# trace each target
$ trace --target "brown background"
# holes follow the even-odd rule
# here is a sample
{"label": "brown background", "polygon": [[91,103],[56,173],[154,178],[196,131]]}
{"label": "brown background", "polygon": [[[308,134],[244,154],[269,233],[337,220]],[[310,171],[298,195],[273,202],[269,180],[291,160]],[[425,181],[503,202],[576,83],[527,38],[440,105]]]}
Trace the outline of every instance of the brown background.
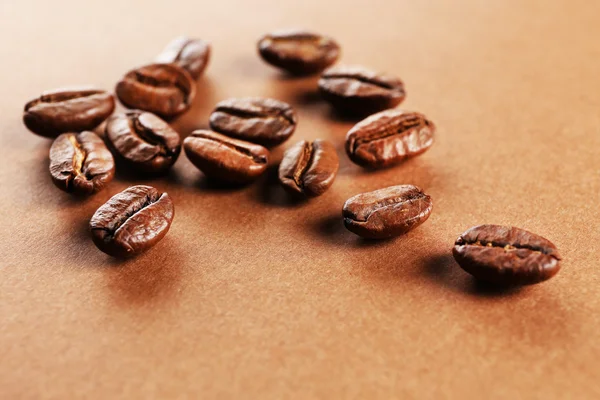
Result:
{"label": "brown background", "polygon": [[[588,399],[600,397],[599,190],[600,186],[600,2],[590,0],[432,1],[187,1],[113,1],[95,2],[74,1],[0,2],[1,59],[0,137],[3,154],[0,172],[0,398],[128,398],[323,398],[523,398]],[[141,180],[121,174],[106,190],[85,201],[74,200],[51,185],[47,156],[50,142],[27,132],[20,119],[24,103],[45,89],[87,82],[109,90],[128,69],[152,59],[172,37],[183,33],[212,41],[213,57],[192,109],[173,125],[186,136],[195,127],[204,127],[214,103],[231,96],[273,96],[296,106],[301,124],[287,147],[300,138],[332,139],[339,150],[342,169],[333,187],[324,196],[304,204],[291,204],[273,179],[274,174],[243,190],[220,190],[210,187],[183,155],[168,177],[148,182],[172,195],[177,211],[171,231],[157,247],[133,261],[117,262],[97,250],[86,233],[89,218],[111,195]],[[426,154],[397,168],[371,173],[352,164],[342,152],[344,135],[354,122],[336,117],[315,93],[316,79],[289,79],[261,62],[254,49],[257,38],[269,29],[300,26],[327,33],[343,44],[343,62],[361,64],[399,75],[406,83],[408,97],[402,107],[426,113],[439,127],[436,144]],[[500,293],[478,285],[452,261],[450,249],[454,239],[466,228],[481,223],[510,224],[537,232],[555,242],[564,257],[562,272],[546,284]],[[434,198],[434,211],[428,222],[403,238],[375,243],[362,241],[344,229],[340,216],[343,201],[357,193],[404,182],[420,185]]]}

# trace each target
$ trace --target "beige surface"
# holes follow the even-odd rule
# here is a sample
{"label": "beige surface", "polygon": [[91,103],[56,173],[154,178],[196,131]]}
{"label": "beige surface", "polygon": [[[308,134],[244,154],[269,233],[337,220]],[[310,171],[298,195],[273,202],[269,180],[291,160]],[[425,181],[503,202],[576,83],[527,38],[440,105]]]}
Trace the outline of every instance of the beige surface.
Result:
{"label": "beige surface", "polygon": [[[0,168],[0,399],[133,398],[321,398],[430,398],[591,399],[600,397],[600,307],[598,256],[600,209],[600,2],[594,0],[534,1],[344,1],[306,0],[296,2],[222,1],[174,1],[119,1],[0,2],[0,52],[1,56],[0,137],[3,158]],[[205,124],[215,102],[231,96],[259,95],[276,97],[297,106],[301,124],[287,147],[300,138],[328,138],[335,142],[341,157],[340,175],[327,195],[305,204],[289,204],[272,177],[240,191],[214,190],[183,156],[169,177],[151,183],[172,195],[177,210],[171,232],[155,249],[132,261],[119,263],[95,249],[86,231],[89,217],[108,197],[139,180],[121,177],[92,199],[77,202],[53,187],[47,170],[49,141],[28,133],[20,120],[23,104],[43,90],[69,84],[92,83],[110,90],[126,70],[152,59],[172,37],[184,33],[212,41],[213,57],[192,110],[174,124],[184,134]],[[408,94],[404,107],[426,113],[440,127],[435,145],[421,157],[396,168],[370,174],[351,164],[343,152],[343,137],[353,123],[336,118],[314,93],[315,79],[288,79],[259,61],[254,41],[268,29],[299,26],[332,34],[343,46],[343,60],[395,73],[405,80]],[[564,257],[563,270],[548,283],[509,293],[497,293],[478,287],[454,262],[449,251],[458,233],[479,223],[513,224],[552,239]],[[399,183],[419,184],[434,198],[434,211],[428,222],[404,238],[375,244],[361,241],[343,228],[340,216],[343,200],[357,193]]]}

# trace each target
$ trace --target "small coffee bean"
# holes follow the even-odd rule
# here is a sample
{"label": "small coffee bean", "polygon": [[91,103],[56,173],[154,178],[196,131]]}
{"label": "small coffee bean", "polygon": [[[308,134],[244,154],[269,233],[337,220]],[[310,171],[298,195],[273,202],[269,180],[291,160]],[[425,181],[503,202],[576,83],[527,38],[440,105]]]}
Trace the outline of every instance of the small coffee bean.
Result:
{"label": "small coffee bean", "polygon": [[336,108],[342,111],[355,113],[361,115],[366,115],[386,109],[395,107],[403,101],[406,95],[403,83],[400,79],[387,75],[378,73],[361,67],[353,66],[341,66],[331,68],[325,71],[319,80],[318,85],[323,98],[329,102]]}
{"label": "small coffee bean", "polygon": [[210,127],[215,131],[236,138],[259,144],[268,147],[279,145],[288,139],[295,130],[297,123],[297,117],[292,107],[288,104],[277,100],[265,98],[239,98],[230,99],[219,102],[210,117]]}
{"label": "small coffee bean", "polygon": [[202,75],[210,59],[210,46],[208,42],[198,39],[192,39],[182,36],[171,41],[155,60],[156,63],[165,63],[163,64],[173,63],[187,70],[195,80]]}
{"label": "small coffee bean", "polygon": [[113,96],[106,91],[87,88],[64,88],[45,92],[39,97],[30,101],[25,105],[23,117],[24,122],[28,129],[41,136],[52,138],[56,137],[62,133],[71,132],[78,132],[94,129],[114,112],[115,104]]}
{"label": "small coffee bean", "polygon": [[89,131],[78,133],[63,133],[55,139],[50,149],[50,164],[49,169],[54,184],[63,191],[80,195],[87,195],[98,192],[108,184],[114,177],[115,167],[113,156],[107,148],[101,138],[94,133]]}
{"label": "small coffee bean", "polygon": [[266,35],[261,38],[258,43],[258,49],[261,56],[266,62],[274,66],[296,75],[304,75],[318,73],[334,63],[338,58],[340,54],[340,47],[333,39],[319,34],[300,30],[288,30],[274,32]]}
{"label": "small coffee bean", "polygon": [[343,213],[344,223],[347,229],[356,234],[365,238],[377,239],[388,238],[404,234],[420,225],[428,219],[432,210],[432,199],[419,188],[412,185],[398,185],[357,195],[347,200],[343,207]]}
{"label": "small coffee bean", "polygon": [[387,110],[373,115],[355,125],[347,134],[345,148],[350,159],[355,163],[361,166],[371,168],[381,168],[395,165],[407,159],[418,155],[426,151],[434,142],[435,125],[422,114],[414,112],[410,112],[394,109],[396,110]]}
{"label": "small coffee bean", "polygon": [[195,98],[196,88],[194,80],[186,70],[173,64],[151,64],[128,72],[116,87],[116,93],[120,101],[127,107],[151,112],[165,118],[171,118],[187,110]]}
{"label": "small coffee bean", "polygon": [[335,148],[331,142],[319,139],[312,142],[303,140],[297,143],[285,152],[281,163],[279,167],[279,179],[285,189],[294,194],[298,194],[310,197],[320,196],[332,185],[337,173],[339,165],[339,161]]}
{"label": "small coffee bean", "polygon": [[454,258],[463,269],[477,279],[501,285],[523,285],[539,283],[553,277],[560,269],[559,262],[561,258],[555,245],[543,237],[519,228],[495,225],[481,225],[472,228],[461,234],[455,243],[453,250]]}
{"label": "small coffee bean", "polygon": [[152,247],[164,237],[170,228],[174,215],[174,207],[171,199],[167,193],[159,193],[154,187],[140,185],[131,187],[115,195],[97,210],[90,221],[90,229],[94,243],[102,251],[114,257],[127,257],[136,255]]}
{"label": "small coffee bean", "polygon": [[184,140],[183,144],[185,152],[190,161],[209,178],[226,182],[241,184],[253,181],[266,171],[268,164],[269,153],[267,149],[259,145],[231,138],[221,134],[205,130],[196,130]]}
{"label": "small coffee bean", "polygon": [[132,110],[111,117],[107,123],[105,133],[107,143],[116,153],[132,166],[141,171],[151,173],[160,173],[170,168],[176,161],[181,150],[181,140],[179,134],[160,118],[151,113],[137,110]]}

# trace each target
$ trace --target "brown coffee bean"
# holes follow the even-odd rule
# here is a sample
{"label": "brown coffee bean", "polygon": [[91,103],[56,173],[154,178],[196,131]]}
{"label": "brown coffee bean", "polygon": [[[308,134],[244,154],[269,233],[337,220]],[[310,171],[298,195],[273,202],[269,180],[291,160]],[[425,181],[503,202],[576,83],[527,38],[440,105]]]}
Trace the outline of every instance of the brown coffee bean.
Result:
{"label": "brown coffee bean", "polygon": [[319,80],[318,85],[323,98],[329,102],[336,108],[342,111],[354,113],[360,115],[366,115],[396,106],[402,102],[406,96],[403,82],[395,77],[379,73],[357,66],[341,66],[330,68],[324,72]]}
{"label": "brown coffee bean", "polygon": [[340,47],[333,39],[319,34],[301,30],[288,30],[274,32],[266,35],[261,38],[258,43],[258,49],[261,56],[267,63],[284,70],[292,74],[303,75],[318,73],[334,63],[338,58],[340,54]]}
{"label": "brown coffee bean", "polygon": [[426,151],[434,142],[435,125],[422,114],[408,111],[397,110],[387,110],[373,115],[355,125],[347,134],[345,148],[350,159],[355,163],[361,166],[371,168],[381,168],[395,165],[407,159],[418,155]]}
{"label": "brown coffee bean", "polygon": [[285,189],[294,194],[298,194],[310,197],[314,197],[322,195],[333,183],[338,171],[339,161],[335,148],[332,143],[320,139],[311,142],[303,140],[297,143],[285,152],[281,163],[279,167],[279,179]]}
{"label": "brown coffee bean", "polygon": [[105,133],[106,141],[111,148],[130,165],[143,172],[154,173],[164,172],[174,164],[178,157],[181,150],[181,140],[179,134],[160,118],[151,113],[137,110],[132,110],[111,117],[107,123]]}
{"label": "brown coffee bean", "polygon": [[268,147],[279,145],[288,139],[295,130],[297,123],[296,113],[289,104],[274,99],[262,98],[235,98],[219,102],[210,117],[210,127],[215,131],[233,137],[259,144]]}
{"label": "brown coffee bean", "polygon": [[268,164],[269,153],[267,149],[259,145],[231,138],[221,134],[205,130],[196,130],[184,140],[183,144],[185,152],[190,161],[208,177],[213,179],[231,183],[247,183],[254,180],[266,171]]}
{"label": "brown coffee bean", "polygon": [[455,243],[453,250],[454,257],[461,267],[477,279],[503,285],[523,285],[539,283],[553,277],[560,269],[559,262],[561,258],[555,245],[543,237],[519,228],[495,225],[482,225],[471,228],[459,236]]}
{"label": "brown coffee bean", "polygon": [[94,129],[114,112],[115,104],[113,96],[106,91],[88,88],[64,88],[45,92],[39,97],[30,101],[25,105],[23,117],[24,122],[28,129],[41,136],[53,138],[63,133],[70,132],[78,132]]}
{"label": "brown coffee bean", "polygon": [[173,64],[152,64],[129,71],[116,86],[116,93],[120,101],[127,107],[151,112],[165,118],[171,118],[187,110],[195,98],[196,90],[195,82],[186,70]]}
{"label": "brown coffee bean", "polygon": [[173,63],[187,70],[195,80],[202,75],[210,59],[210,43],[199,39],[192,39],[182,36],[171,41],[155,60],[156,63],[165,63],[163,64]]}
{"label": "brown coffee bean", "polygon": [[164,237],[170,228],[174,215],[174,207],[170,197],[167,193],[159,193],[154,187],[140,185],[131,187],[115,195],[97,210],[90,221],[90,229],[94,243],[102,251],[114,257],[127,257],[136,255],[152,247]]}
{"label": "brown coffee bean", "polygon": [[365,238],[378,239],[393,237],[406,233],[420,225],[428,219],[432,209],[432,199],[419,188],[412,185],[398,185],[357,195],[347,200],[343,207],[343,217],[346,228],[356,234]]}
{"label": "brown coffee bean", "polygon": [[87,195],[98,192],[103,188],[113,179],[115,171],[115,164],[111,154],[100,137],[89,131],[78,133],[63,133],[55,139],[50,150],[50,173],[54,184],[63,191],[80,195]]}

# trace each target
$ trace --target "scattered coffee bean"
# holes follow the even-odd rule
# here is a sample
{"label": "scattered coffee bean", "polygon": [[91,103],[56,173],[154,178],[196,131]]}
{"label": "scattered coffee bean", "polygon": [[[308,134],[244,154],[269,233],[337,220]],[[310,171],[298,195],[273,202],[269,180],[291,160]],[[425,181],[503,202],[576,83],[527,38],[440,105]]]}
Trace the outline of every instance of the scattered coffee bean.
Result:
{"label": "scattered coffee bean", "polygon": [[259,145],[231,138],[221,134],[205,130],[196,130],[184,140],[183,144],[185,152],[190,161],[209,178],[237,184],[247,183],[254,180],[266,171],[268,164],[269,153],[267,149]]}
{"label": "scattered coffee bean", "polygon": [[356,234],[365,238],[378,239],[394,237],[406,233],[420,225],[428,219],[432,209],[432,201],[429,195],[425,194],[420,188],[412,185],[399,185],[373,191],[355,196],[346,201],[343,207],[343,217],[346,228]]}
{"label": "scattered coffee bean", "polygon": [[98,192],[114,178],[115,168],[113,157],[100,137],[94,133],[89,131],[78,133],[63,133],[55,139],[50,150],[50,173],[54,184],[63,191],[80,195],[86,195]]}
{"label": "scattered coffee bean", "polygon": [[342,111],[355,113],[361,115],[366,115],[386,109],[395,107],[405,99],[405,91],[403,83],[400,79],[387,75],[374,72],[364,68],[355,66],[341,66],[331,68],[325,71],[319,80],[318,85],[323,98],[329,102],[336,108]]}
{"label": "scattered coffee bean", "polygon": [[94,243],[100,250],[114,257],[127,257],[136,255],[152,247],[164,237],[170,228],[174,215],[174,207],[171,199],[167,193],[159,193],[154,187],[140,185],[131,187],[115,195],[97,210],[90,221],[90,229]]}
{"label": "scattered coffee bean", "polygon": [[45,92],[40,97],[28,102],[24,109],[23,120],[28,129],[41,136],[53,138],[63,133],[70,132],[78,132],[94,129],[114,112],[115,104],[113,96],[106,91],[87,88],[64,88]]}
{"label": "scattered coffee bean", "polygon": [[258,49],[260,54],[265,61],[274,66],[282,69],[292,74],[303,75],[318,73],[334,63],[338,59],[340,52],[340,47],[333,39],[319,34],[300,30],[287,30],[274,32],[266,35],[261,38],[258,43]]}
{"label": "scattered coffee bean", "polygon": [[132,110],[111,117],[108,121],[106,126],[105,135],[108,145],[129,164],[140,171],[151,173],[160,173],[170,168],[176,161],[181,150],[181,140],[179,134],[160,118],[151,113],[137,110]]}
{"label": "scattered coffee bean", "polygon": [[433,144],[435,129],[435,125],[422,114],[394,109],[396,110],[387,110],[373,115],[355,125],[347,134],[345,148],[350,159],[355,163],[361,166],[371,168],[380,168],[392,166],[424,152]]}
{"label": "scattered coffee bean", "polygon": [[459,236],[455,243],[453,250],[454,257],[458,263],[464,270],[478,279],[502,285],[523,285],[539,283],[553,277],[560,269],[559,262],[561,258],[555,245],[543,237],[519,228],[495,225],[482,225],[471,228]]}
{"label": "scattered coffee bean", "polygon": [[152,112],[164,118],[171,118],[187,110],[194,99],[196,92],[196,86],[194,80],[186,70],[173,64],[152,64],[135,69],[127,73],[121,81],[116,85],[116,93],[120,101],[127,107]]}
{"label": "scattered coffee bean", "polygon": [[182,36],[171,41],[155,60],[156,63],[173,63],[187,70],[195,80],[202,75],[210,59],[210,45],[205,41],[197,39],[192,39]]}
{"label": "scattered coffee bean", "polygon": [[298,194],[310,197],[320,196],[332,185],[337,173],[339,165],[339,160],[335,148],[331,142],[319,139],[313,142],[309,142],[304,140],[297,143],[285,152],[281,163],[279,167],[279,180],[283,184],[284,188],[294,194]]}
{"label": "scattered coffee bean", "polygon": [[279,145],[288,139],[295,130],[297,123],[296,113],[289,104],[274,99],[264,98],[235,98],[219,102],[210,117],[210,127],[215,131],[236,138],[259,144],[268,147]]}

